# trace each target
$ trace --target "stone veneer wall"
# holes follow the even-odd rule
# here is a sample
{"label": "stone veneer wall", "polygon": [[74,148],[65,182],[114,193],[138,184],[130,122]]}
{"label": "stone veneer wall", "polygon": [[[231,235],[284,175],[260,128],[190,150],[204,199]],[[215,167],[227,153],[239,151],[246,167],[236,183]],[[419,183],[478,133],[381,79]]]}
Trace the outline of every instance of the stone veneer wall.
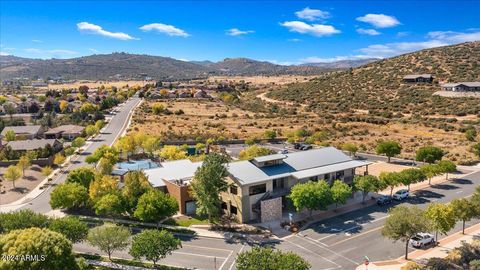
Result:
{"label": "stone veneer wall", "polygon": [[282,197],[261,201],[261,222],[267,222],[276,220],[280,220],[282,217]]}

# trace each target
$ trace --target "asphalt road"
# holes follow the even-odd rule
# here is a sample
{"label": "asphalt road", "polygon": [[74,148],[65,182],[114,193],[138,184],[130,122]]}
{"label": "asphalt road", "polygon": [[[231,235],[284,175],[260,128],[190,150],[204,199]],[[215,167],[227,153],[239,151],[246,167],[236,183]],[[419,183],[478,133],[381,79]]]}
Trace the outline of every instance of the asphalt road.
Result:
{"label": "asphalt road", "polygon": [[[76,168],[88,165],[85,161],[85,158],[93,152],[99,147],[103,145],[110,145],[115,142],[116,138],[120,136],[126,127],[129,119],[129,115],[132,110],[142,99],[134,97],[125,102],[124,104],[119,106],[116,113],[112,117],[110,121],[102,133],[98,135],[86,149],[79,155],[71,160],[71,165],[64,168],[64,173],[53,180],[53,184],[59,184],[64,182],[69,171],[70,171]],[[25,205],[19,206],[19,209],[30,209],[39,213],[46,213],[52,210],[49,203],[50,195],[53,187],[48,187],[42,194],[28,202]]]}

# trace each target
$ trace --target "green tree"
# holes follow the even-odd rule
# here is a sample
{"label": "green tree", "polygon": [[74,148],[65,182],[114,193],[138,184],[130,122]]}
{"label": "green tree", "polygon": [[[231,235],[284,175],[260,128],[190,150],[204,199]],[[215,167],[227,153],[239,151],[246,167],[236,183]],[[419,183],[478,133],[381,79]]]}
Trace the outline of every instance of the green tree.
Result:
{"label": "green tree", "polygon": [[73,140],[71,145],[74,147],[81,147],[85,145],[85,139],[81,137],[78,137]]}
{"label": "green tree", "polygon": [[441,148],[433,146],[425,146],[420,148],[419,148],[416,153],[416,160],[419,161],[429,163],[431,164],[436,162],[437,161],[441,160],[445,153]]}
{"label": "green tree", "polygon": [[175,214],[178,210],[178,204],[176,200],[172,197],[168,195],[161,191],[155,189],[151,189],[145,193],[139,198],[136,209],[133,215],[143,221],[152,222],[157,222],[159,225],[165,218],[170,217]]}
{"label": "green tree", "polygon": [[68,209],[77,208],[86,205],[88,201],[88,194],[87,189],[83,186],[77,183],[63,183],[55,187],[52,192],[50,198],[50,204],[53,209]]}
{"label": "green tree", "polygon": [[357,176],[354,178],[353,185],[355,189],[362,192],[362,203],[365,203],[366,198],[370,192],[375,192],[379,191],[382,187],[380,182],[378,178],[372,175],[368,175],[364,176]]}
{"label": "green tree", "polygon": [[344,204],[346,203],[348,198],[352,195],[352,187],[340,180],[335,180],[331,188],[332,198],[333,201],[336,205],[340,204]]}
{"label": "green tree", "polygon": [[449,173],[453,173],[457,171],[457,167],[456,167],[455,163],[449,160],[442,160],[438,162],[438,166],[440,167],[441,172],[446,174],[446,180],[448,180],[448,175]]}
{"label": "green tree", "polygon": [[385,140],[387,141],[382,141],[377,144],[376,150],[377,154],[385,154],[388,158],[388,162],[390,162],[391,157],[393,157],[400,154],[402,149],[401,145],[398,142],[390,140]]}
{"label": "green tree", "polygon": [[278,250],[274,250],[270,248],[263,248],[255,247],[249,251],[245,251],[239,254],[236,260],[237,264],[236,269],[239,270],[289,270],[293,269],[298,270],[307,270],[311,268],[310,263],[298,255],[292,252],[285,252]]}
{"label": "green tree", "polygon": [[125,250],[130,243],[130,238],[131,234],[128,228],[109,223],[90,229],[87,237],[87,241],[92,245],[98,248],[99,250],[108,254],[109,260],[111,260],[111,254],[115,251]]}
{"label": "green tree", "polygon": [[405,259],[408,260],[408,248],[410,239],[416,234],[427,231],[429,228],[429,221],[425,217],[424,211],[417,207],[413,206],[398,205],[388,211],[389,214],[385,222],[384,226],[382,230],[382,235],[386,237],[395,241],[399,240],[405,243]]}
{"label": "green tree", "polygon": [[181,247],[181,241],[173,236],[171,233],[165,230],[145,230],[140,233],[134,236],[131,247],[129,253],[133,257],[138,260],[143,257],[147,260],[152,261],[155,268],[157,262],[162,259],[169,255],[174,251]]}
{"label": "green tree", "polygon": [[101,174],[106,175],[110,175],[112,172],[115,164],[113,164],[111,160],[107,158],[103,157],[99,160],[99,162],[97,168]]}
{"label": "green tree", "polygon": [[453,209],[451,205],[434,203],[428,205],[425,211],[425,215],[427,219],[430,223],[430,227],[435,231],[435,239],[437,243],[438,237],[438,232],[439,232],[445,235],[452,229],[454,228],[455,224],[455,217]]}
{"label": "green tree", "polygon": [[138,199],[146,192],[152,188],[148,181],[146,175],[141,171],[130,171],[125,175],[124,180],[125,184],[122,190],[122,194],[126,204],[127,211],[132,215],[135,210],[137,203]]}
{"label": "green tree", "polygon": [[242,160],[250,160],[256,157],[268,155],[269,155],[275,152],[273,150],[263,147],[261,147],[257,145],[253,145],[239,152],[239,159]]}
{"label": "green tree", "polygon": [[106,159],[111,161],[112,165],[118,162],[119,155],[118,151],[116,147],[112,147],[105,145],[103,145],[96,149],[92,155],[87,156],[86,161],[87,163],[92,164],[96,163],[102,158],[106,158]]}
{"label": "green tree", "polygon": [[24,156],[21,156],[17,164],[17,165],[22,171],[22,177],[25,177],[25,170],[29,168],[31,164],[31,160],[30,159],[27,155],[22,155]]}
{"label": "green tree", "polygon": [[480,158],[480,142],[475,144],[471,147],[473,148],[471,149],[474,154],[479,158]]}
{"label": "green tree", "polygon": [[0,236],[0,254],[4,255],[21,256],[26,256],[39,255],[38,260],[0,260],[0,269],[44,269],[53,270],[76,269],[77,267],[72,251],[72,244],[63,235],[44,228],[32,228],[16,230]]}
{"label": "green tree", "polygon": [[69,216],[64,217],[52,219],[49,224],[48,228],[53,231],[60,233],[63,235],[73,243],[78,243],[86,239],[88,232],[88,228],[87,224],[83,222],[79,219],[75,217]]}
{"label": "green tree", "polygon": [[186,151],[182,150],[180,147],[171,145],[166,145],[168,146],[164,146],[160,151],[159,156],[167,160],[176,160],[183,159],[187,158],[187,154]]}
{"label": "green tree", "polygon": [[97,215],[103,215],[114,216],[114,217],[122,214],[125,210],[124,203],[120,195],[116,193],[111,193],[105,195],[101,197],[95,202],[93,207]]}
{"label": "green tree", "polygon": [[477,136],[477,132],[475,128],[473,127],[470,128],[465,131],[465,136],[468,141],[475,142]]}
{"label": "green tree", "polygon": [[415,183],[419,183],[424,181],[428,178],[427,177],[422,170],[415,168],[411,168],[403,170],[399,173],[400,179],[401,182],[408,187],[408,190],[410,190],[410,185]]}
{"label": "green tree", "polygon": [[21,176],[21,172],[18,166],[12,165],[10,165],[6,170],[3,176],[6,180],[11,181],[12,181],[13,187],[16,188],[15,185],[15,181],[19,179]]}
{"label": "green tree", "polygon": [[401,177],[399,173],[397,172],[381,172],[379,176],[379,181],[381,182],[383,186],[390,188],[390,196],[394,195],[393,194],[393,189],[401,184]]}
{"label": "green tree", "polygon": [[12,130],[7,130],[5,134],[5,138],[7,142],[11,141],[15,141],[16,137],[16,135],[14,131]]}
{"label": "green tree", "polygon": [[425,175],[427,178],[430,186],[431,182],[431,179],[436,176],[441,174],[442,172],[441,168],[438,165],[434,164],[428,164],[421,166],[420,169]]}
{"label": "green tree", "polygon": [[52,167],[48,166],[46,166],[41,169],[42,175],[45,175],[43,176],[48,177],[53,171]]}
{"label": "green tree", "polygon": [[78,183],[87,188],[89,187],[90,183],[94,180],[95,176],[95,170],[89,167],[80,167],[69,172],[67,176],[66,182],[69,183]]}
{"label": "green tree", "polygon": [[456,199],[452,201],[451,202],[451,207],[453,208],[455,219],[459,221],[462,221],[462,234],[464,234],[465,228],[465,223],[470,220],[477,215],[479,210],[475,209],[475,204],[465,198],[460,198],[462,199]]}
{"label": "green tree", "polygon": [[48,224],[48,217],[42,214],[36,213],[29,209],[25,209],[18,211],[14,212],[0,213],[0,233],[6,233],[10,231],[28,228],[32,227],[45,228]]}
{"label": "green tree", "polygon": [[56,153],[58,154],[55,154],[53,163],[57,166],[61,166],[65,161],[66,160],[65,156],[60,153]]}
{"label": "green tree", "polygon": [[264,137],[267,139],[275,139],[277,135],[275,130],[266,130],[264,133]]}
{"label": "green tree", "polygon": [[88,191],[89,191],[89,196],[92,202],[96,203],[95,202],[105,195],[110,194],[115,194],[119,192],[118,184],[116,179],[113,177],[109,175],[96,175],[95,179],[90,183]]}
{"label": "green tree", "polygon": [[222,155],[214,153],[207,155],[201,166],[197,170],[191,183],[192,196],[196,199],[197,203],[196,213],[200,215],[208,215],[209,222],[212,222],[213,218],[219,216],[220,212],[220,203],[221,205],[220,193],[226,191],[228,186],[226,179],[228,172],[225,165],[228,161],[228,158]]}
{"label": "green tree", "polygon": [[356,156],[356,154],[358,151],[358,147],[353,143],[344,143],[342,146],[342,150],[345,151],[349,152],[350,154],[350,156]]}
{"label": "green tree", "polygon": [[122,152],[126,154],[127,160],[128,160],[131,154],[134,154],[138,146],[136,143],[135,137],[133,134],[129,134],[119,139],[116,144],[117,148]]}
{"label": "green tree", "polygon": [[311,181],[305,183],[301,183],[297,184],[292,187],[290,195],[288,196],[292,201],[297,211],[301,211],[305,208],[309,210],[310,217],[312,214],[313,210],[325,210],[333,201],[332,192],[328,183],[323,180],[317,182]]}
{"label": "green tree", "polygon": [[87,114],[91,114],[95,113],[98,109],[98,107],[97,106],[87,102],[88,103],[84,103],[80,108],[80,112],[83,113]]}
{"label": "green tree", "polygon": [[85,132],[88,138],[89,137],[90,137],[98,133],[99,131],[95,125],[89,125],[85,128]]}

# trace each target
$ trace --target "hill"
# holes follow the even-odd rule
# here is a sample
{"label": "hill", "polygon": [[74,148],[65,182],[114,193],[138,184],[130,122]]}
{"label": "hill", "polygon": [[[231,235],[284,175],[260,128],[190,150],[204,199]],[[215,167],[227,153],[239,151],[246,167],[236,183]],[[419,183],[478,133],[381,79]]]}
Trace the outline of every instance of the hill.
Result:
{"label": "hill", "polygon": [[370,63],[380,60],[377,58],[366,58],[368,59],[350,60],[342,60],[331,62],[319,62],[307,63],[300,65],[303,66],[313,66],[331,69],[344,69],[357,67]]}
{"label": "hill", "polygon": [[[340,113],[345,121],[362,118],[368,121],[388,122],[388,119],[408,117],[414,115],[420,116],[431,115],[455,115],[480,114],[480,103],[478,99],[470,98],[447,98],[431,95],[436,91],[440,90],[439,82],[474,81],[480,81],[480,42],[472,42],[450,46],[428,49],[395,57],[374,62],[354,69],[327,73],[305,83],[296,83],[288,85],[282,89],[270,92],[267,96],[274,99],[291,101],[307,105],[307,108],[332,119]],[[405,84],[402,80],[403,76],[410,74],[421,74],[428,73],[433,75],[435,79],[433,84]]]}

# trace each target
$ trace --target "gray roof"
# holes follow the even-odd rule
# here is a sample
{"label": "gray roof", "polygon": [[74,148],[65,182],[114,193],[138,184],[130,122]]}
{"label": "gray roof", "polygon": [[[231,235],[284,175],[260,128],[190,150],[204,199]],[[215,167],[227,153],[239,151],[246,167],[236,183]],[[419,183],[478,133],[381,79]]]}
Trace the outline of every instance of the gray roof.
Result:
{"label": "gray roof", "polygon": [[85,128],[86,127],[75,125],[62,125],[51,129],[44,133],[47,134],[54,134],[61,133],[72,134],[81,133]]}
{"label": "gray roof", "polygon": [[29,126],[8,126],[3,129],[1,133],[2,136],[5,136],[5,133],[10,130],[14,131],[16,135],[21,134],[27,134],[34,135],[40,132],[41,128],[41,126],[39,125],[31,125]]}
{"label": "gray roof", "polygon": [[196,169],[201,166],[202,162],[192,162],[187,159],[182,159],[184,160],[179,160],[160,163],[161,167],[150,169],[143,170],[147,176],[150,183],[153,187],[165,186],[164,180],[170,181],[175,180],[189,179],[194,176]]}
{"label": "gray roof", "polygon": [[447,83],[440,85],[443,87],[454,87],[458,86],[463,85],[470,87],[480,87],[480,82],[460,82],[456,83]]}
{"label": "gray roof", "polygon": [[277,160],[286,158],[287,157],[283,154],[271,154],[273,155],[269,155],[257,157],[253,159],[253,161],[258,162],[263,162]]}
{"label": "gray roof", "polygon": [[330,165],[326,166],[318,167],[301,171],[292,173],[292,176],[298,179],[302,179],[309,178],[315,176],[329,173],[334,172],[341,171],[349,169],[364,166],[372,163],[354,160],[351,161],[349,161]]}
{"label": "gray roof", "polygon": [[26,150],[24,151],[34,150],[45,147],[47,145],[54,146],[55,143],[60,143],[55,139],[35,139],[31,140],[27,140],[11,141],[6,144],[12,148],[12,150]]}
{"label": "gray roof", "polygon": [[410,74],[412,75],[407,75],[402,78],[407,79],[414,79],[422,77],[423,78],[432,78],[432,75],[430,74]]}

